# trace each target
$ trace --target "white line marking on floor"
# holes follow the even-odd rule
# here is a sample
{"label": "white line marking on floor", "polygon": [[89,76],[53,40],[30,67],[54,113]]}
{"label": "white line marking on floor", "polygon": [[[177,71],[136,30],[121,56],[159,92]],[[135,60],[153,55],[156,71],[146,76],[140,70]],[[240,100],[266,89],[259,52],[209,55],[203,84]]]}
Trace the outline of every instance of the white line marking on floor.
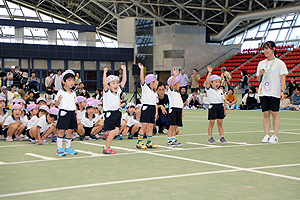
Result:
{"label": "white line marking on floor", "polygon": [[203,144],[199,143],[190,142],[186,142],[186,144],[198,145],[201,146],[212,147],[212,148],[217,146]]}
{"label": "white line marking on floor", "polygon": [[183,150],[183,148],[173,147],[166,146],[162,145],[158,145],[159,149],[160,148],[172,149],[176,151],[179,150]]}
{"label": "white line marking on floor", "polygon": [[289,134],[300,135],[300,133],[288,132],[284,132],[280,131],[279,134],[282,133]]}
{"label": "white line marking on floor", "polygon": [[5,164],[7,163],[0,161],[0,165]]}
{"label": "white line marking on floor", "polygon": [[269,169],[274,168],[287,167],[300,166],[300,163],[295,163],[297,164],[288,164],[282,165],[268,166],[259,167],[249,168],[252,169]]}
{"label": "white line marking on floor", "polygon": [[32,153],[25,153],[25,155],[32,156],[38,158],[40,158],[44,160],[55,160],[58,158],[48,157],[44,156]]}
{"label": "white line marking on floor", "polygon": [[85,151],[76,149],[75,151],[79,152],[80,153],[88,154],[94,157],[101,156],[105,155],[103,154],[94,153],[90,151]]}
{"label": "white line marking on floor", "polygon": [[232,144],[246,145],[248,145],[248,143],[242,142],[235,142],[227,141],[227,143]]}

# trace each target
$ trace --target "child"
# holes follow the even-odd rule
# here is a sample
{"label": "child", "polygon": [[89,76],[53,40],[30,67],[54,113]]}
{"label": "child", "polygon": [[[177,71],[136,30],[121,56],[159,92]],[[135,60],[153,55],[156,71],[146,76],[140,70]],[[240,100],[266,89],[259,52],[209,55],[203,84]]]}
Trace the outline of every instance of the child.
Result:
{"label": "child", "polygon": [[[152,141],[153,127],[155,122],[155,118],[157,118],[157,113],[158,113],[156,104],[158,101],[158,97],[156,91],[158,83],[157,78],[154,74],[151,74],[147,75],[144,79],[144,67],[140,62],[138,65],[140,69],[140,76],[142,91],[142,96],[141,100],[143,105],[141,113],[141,117],[140,121],[142,125],[138,135],[138,140],[136,146],[136,148],[141,149],[153,148],[154,149],[158,148],[158,146],[153,144]],[[143,145],[143,138],[144,134],[147,130],[147,145]]]}
{"label": "child", "polygon": [[3,135],[3,128],[2,130],[4,122],[8,116],[8,114],[6,110],[5,111],[6,103],[6,99],[4,97],[0,96],[0,135],[1,139],[5,139],[5,137]]}
{"label": "child", "polygon": [[[78,153],[72,149],[71,144],[71,135],[74,130],[78,129],[76,114],[76,101],[77,101],[75,92],[70,88],[73,88],[75,79],[75,73],[71,70],[67,70],[62,74],[61,79],[63,84],[63,88],[58,91],[55,101],[55,106],[59,108],[59,116],[56,128],[58,129],[57,146],[56,156],[66,156],[66,154],[75,155]],[[66,133],[66,147],[64,150],[62,147],[63,138]]]}
{"label": "child", "polygon": [[49,108],[48,107],[44,105],[40,107],[37,107],[39,106],[35,104],[31,104],[29,105],[28,105],[27,109],[29,112],[31,117],[27,124],[26,134],[31,142],[35,142],[35,139],[31,139],[29,132],[29,131],[34,125],[37,120],[43,116],[48,114],[49,110]]}
{"label": "child", "polygon": [[124,88],[126,83],[127,78],[126,75],[126,66],[122,65],[121,67],[123,70],[123,77],[122,81],[119,86],[119,78],[116,76],[111,75],[107,77],[106,76],[108,69],[106,68],[104,69],[103,78],[103,85],[104,89],[103,100],[104,107],[103,107],[105,114],[104,128],[107,132],[109,136],[107,138],[105,148],[103,149],[103,153],[106,154],[115,154],[115,150],[114,152],[110,147],[110,145],[114,137],[119,133],[119,129],[121,125],[121,113],[119,109],[120,107],[120,95],[122,91],[122,88]]}
{"label": "child", "polygon": [[86,112],[81,121],[81,122],[83,125],[84,130],[84,134],[80,136],[80,141],[82,141],[84,140],[84,136],[89,136],[89,140],[98,140],[95,135],[101,130],[98,131],[99,127],[95,127],[95,125],[98,121],[98,118],[95,113],[95,105],[91,102],[92,103],[88,103],[86,107]]}
{"label": "child", "polygon": [[104,130],[104,115],[105,114],[101,113],[102,107],[102,102],[96,99],[96,100],[93,101],[93,102],[95,106],[95,113],[97,117],[97,123],[95,124],[95,128],[99,128],[96,130],[100,130],[97,133],[99,133],[100,131],[100,134],[99,136],[98,134],[96,134],[96,138],[97,137],[99,138],[101,134],[102,135],[104,135],[105,131]]}
{"label": "child", "polygon": [[126,136],[127,135],[127,131],[126,133],[123,131],[126,127],[126,125],[130,117],[134,115],[135,111],[135,104],[131,102],[130,102],[128,103],[127,104],[127,109],[126,113],[122,114],[122,118],[120,132],[123,134],[119,134],[117,138],[117,139],[122,140],[123,136]]}
{"label": "child", "polygon": [[178,126],[183,126],[182,121],[183,113],[182,111],[183,107],[183,103],[180,92],[179,91],[180,87],[179,70],[174,68],[174,76],[169,77],[169,78],[167,82],[169,86],[169,90],[167,91],[170,104],[170,106],[168,114],[168,125],[170,126],[167,135],[168,142],[167,140],[167,146],[171,146],[173,147],[178,146],[182,146],[182,144],[177,142],[176,137],[176,132],[178,128]]}
{"label": "child", "polygon": [[285,92],[284,95],[283,99],[281,99],[280,104],[280,109],[287,110],[289,109],[290,101],[290,99],[288,97],[288,93]]}
{"label": "child", "polygon": [[48,102],[48,106],[50,110],[52,107],[55,107],[55,103],[54,100],[52,100]]}
{"label": "child", "polygon": [[135,108],[136,111],[134,115],[130,117],[122,134],[122,135],[126,135],[129,131],[129,134],[128,139],[132,139],[134,137],[138,137],[138,133],[141,127],[140,119],[141,113],[142,104],[137,104]]}
{"label": "child", "polygon": [[216,75],[212,75],[212,68],[210,64],[207,68],[209,73],[206,79],[206,84],[205,88],[207,95],[208,100],[210,104],[209,108],[208,117],[209,122],[208,131],[209,138],[208,141],[209,144],[216,144],[215,141],[212,136],[212,132],[215,121],[216,118],[217,120],[217,124],[220,135],[220,143],[223,144],[227,144],[227,142],[224,137],[224,132],[222,124],[223,120],[226,116],[225,101],[223,90],[219,89],[220,83],[222,78]]}
{"label": "child", "polygon": [[28,94],[29,96],[26,100],[26,105],[28,106],[30,104],[36,104],[36,99],[34,97],[34,92],[33,91],[29,91]]}
{"label": "child", "polygon": [[38,142],[36,143],[41,145],[44,144],[43,139],[45,138],[53,132],[56,133],[56,127],[55,129],[56,124],[52,124],[57,120],[57,116],[59,111],[56,107],[49,109],[49,113],[48,114],[41,117],[37,120],[35,122],[28,132],[27,133],[31,140],[32,139],[33,139]]}
{"label": "child", "polygon": [[45,98],[43,97],[39,97],[36,102],[37,105],[38,103],[39,107],[43,105],[47,105],[47,102]]}
{"label": "child", "polygon": [[15,103],[15,104],[19,104],[21,105],[23,109],[21,113],[20,119],[22,123],[20,126],[23,128],[24,132],[24,133],[22,133],[24,136],[24,140],[28,140],[29,139],[25,133],[25,131],[29,120],[29,118],[25,110],[26,108],[26,102],[22,99],[18,99]]}
{"label": "child", "polygon": [[12,136],[15,135],[15,139],[16,141],[20,141],[24,139],[21,137],[20,136],[24,129],[22,126],[20,126],[22,123],[20,119],[21,113],[23,109],[23,107],[22,106],[18,104],[14,104],[12,107],[12,115],[11,115],[5,119],[3,126],[4,128],[4,136],[7,136],[6,139],[7,142],[11,142],[13,141]]}
{"label": "child", "polygon": [[78,107],[77,112],[77,117],[80,122],[85,113],[86,102],[86,98],[82,96],[77,96],[77,109]]}

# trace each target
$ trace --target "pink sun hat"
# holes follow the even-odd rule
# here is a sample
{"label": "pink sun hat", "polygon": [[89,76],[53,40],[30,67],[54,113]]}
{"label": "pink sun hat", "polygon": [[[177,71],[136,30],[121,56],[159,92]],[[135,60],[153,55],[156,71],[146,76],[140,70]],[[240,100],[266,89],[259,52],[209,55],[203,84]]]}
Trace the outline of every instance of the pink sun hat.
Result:
{"label": "pink sun hat", "polygon": [[109,81],[106,83],[109,83],[114,80],[118,80],[119,82],[119,77],[118,76],[110,75],[107,77],[107,81]]}
{"label": "pink sun hat", "polygon": [[[167,83],[170,87],[171,83],[171,82],[173,78],[173,76],[172,76],[168,78]],[[179,80],[179,76],[176,76],[175,79],[174,86]]]}
{"label": "pink sun hat", "polygon": [[145,78],[145,82],[147,85],[156,80],[157,78],[157,76],[153,74],[148,74]]}
{"label": "pink sun hat", "polygon": [[94,101],[95,100],[91,97],[92,98],[88,98],[86,101],[86,103],[89,103]]}
{"label": "pink sun hat", "polygon": [[87,100],[86,99],[86,98],[82,96],[78,96],[76,97],[77,99],[77,103],[79,103]]}
{"label": "pink sun hat", "polygon": [[66,71],[62,73],[61,77],[61,81],[63,81],[63,79],[66,74],[70,74],[74,75],[75,78],[75,74],[73,70],[66,70]]}
{"label": "pink sun hat", "polygon": [[210,83],[211,82],[215,80],[221,80],[221,77],[217,75],[211,75],[210,79]]}
{"label": "pink sun hat", "polygon": [[31,104],[27,106],[27,111],[30,111],[34,109],[34,108],[38,108],[38,105],[35,104]]}
{"label": "pink sun hat", "polygon": [[23,110],[23,107],[19,104],[14,104],[11,109],[14,110],[14,109],[18,109]]}

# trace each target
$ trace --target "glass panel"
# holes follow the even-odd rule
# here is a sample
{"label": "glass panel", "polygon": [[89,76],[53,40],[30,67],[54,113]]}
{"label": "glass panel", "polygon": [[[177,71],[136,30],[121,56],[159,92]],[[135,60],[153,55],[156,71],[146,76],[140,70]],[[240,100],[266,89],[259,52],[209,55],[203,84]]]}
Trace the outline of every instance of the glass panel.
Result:
{"label": "glass panel", "polygon": [[15,35],[15,30],[13,26],[2,26],[2,28],[1,29],[4,35]]}
{"label": "glass panel", "polygon": [[233,42],[235,38],[232,38],[224,42],[224,45],[232,45]]}
{"label": "glass panel", "polygon": [[297,26],[295,25],[299,26],[300,24],[300,15],[298,15],[297,19],[294,25]]}
{"label": "glass panel", "polygon": [[21,7],[23,12],[25,16],[30,17],[37,17],[36,12],[33,10],[28,9],[24,7]]}
{"label": "glass panel", "polygon": [[84,80],[97,80],[97,71],[84,71]]}
{"label": "glass panel", "polygon": [[94,92],[95,92],[97,88],[97,82],[95,81],[84,81],[85,87],[89,90],[87,91]]}
{"label": "glass panel", "polygon": [[[9,15],[6,9],[7,8],[0,8],[0,12],[2,16],[3,15],[8,16]],[[1,16],[1,18],[2,18],[2,17]]]}
{"label": "glass panel", "polygon": [[81,69],[81,61],[68,61],[68,69]]}
{"label": "glass panel", "polygon": [[264,22],[266,23],[261,24],[259,30],[260,31],[265,31],[267,28],[269,22]]}
{"label": "glass panel", "polygon": [[237,44],[241,43],[241,42],[243,35],[244,34],[239,34],[241,35],[236,36],[236,39],[234,43]]}
{"label": "glass panel", "polygon": [[100,70],[103,70],[104,68],[108,68],[108,70],[111,70],[111,62],[100,62]]}
{"label": "glass panel", "polygon": [[135,51],[136,53],[149,54],[153,54],[153,37],[136,37],[135,42],[136,43],[135,47]]}
{"label": "glass panel", "polygon": [[24,69],[28,69],[28,59],[21,59],[21,68]]}
{"label": "glass panel", "polygon": [[271,26],[272,29],[275,28],[273,29],[277,28],[281,28],[282,23],[273,23]]}
{"label": "glass panel", "polygon": [[135,20],[136,36],[151,36],[149,37],[153,36],[153,20],[141,19],[137,19]]}
{"label": "glass panel", "polygon": [[285,19],[286,20],[293,20],[294,19],[294,15],[287,15]]}
{"label": "glass panel", "polygon": [[48,65],[47,62],[48,64],[47,60],[34,60],[34,69],[48,69]]}
{"label": "glass panel", "polygon": [[119,70],[121,67],[121,65],[125,65],[126,67],[126,62],[115,62],[114,64],[114,68],[115,70]]}
{"label": "glass panel", "polygon": [[284,41],[287,35],[289,29],[281,29],[281,30],[278,36],[277,40],[280,41]]}
{"label": "glass panel", "polygon": [[256,36],[258,29],[258,27],[255,27],[255,28],[248,30],[247,33],[246,38],[254,38]]}
{"label": "glass panel", "polygon": [[87,70],[96,70],[96,61],[84,61],[84,69]]}
{"label": "glass panel", "polygon": [[65,66],[64,68],[64,60],[51,60],[51,69],[59,69],[64,70]]}
{"label": "glass panel", "polygon": [[291,40],[296,39],[300,39],[300,28],[293,28],[293,29],[290,35],[289,39]]}
{"label": "glass panel", "polygon": [[259,48],[260,46],[261,41],[260,40],[256,40],[254,41],[247,41],[243,42],[242,47],[242,49],[247,49],[251,48],[251,49],[255,48]]}
{"label": "glass panel", "polygon": [[146,71],[149,72],[153,72],[153,55],[136,55],[136,63],[141,63],[146,67]]}
{"label": "glass panel", "polygon": [[11,66],[18,66],[19,64],[19,59],[11,59],[7,58],[9,59],[4,59],[4,68],[11,68]]}
{"label": "glass panel", "polygon": [[39,14],[43,22],[49,22],[53,23],[53,21],[51,17],[40,13]]}
{"label": "glass panel", "polygon": [[271,32],[270,30],[266,38],[266,41],[275,41],[277,37],[279,30],[272,30]]}
{"label": "glass panel", "polygon": [[290,27],[293,21],[287,21],[289,22],[284,22],[283,24],[283,28],[288,27]]}
{"label": "glass panel", "polygon": [[279,16],[281,17],[277,17],[272,21],[277,22],[283,21],[284,17],[285,16]]}
{"label": "glass panel", "polygon": [[48,29],[36,28],[31,28],[32,33],[34,37],[46,37],[45,30],[46,30]]}
{"label": "glass panel", "polygon": [[256,36],[258,38],[263,37],[265,33],[265,31],[263,32],[258,32]]}

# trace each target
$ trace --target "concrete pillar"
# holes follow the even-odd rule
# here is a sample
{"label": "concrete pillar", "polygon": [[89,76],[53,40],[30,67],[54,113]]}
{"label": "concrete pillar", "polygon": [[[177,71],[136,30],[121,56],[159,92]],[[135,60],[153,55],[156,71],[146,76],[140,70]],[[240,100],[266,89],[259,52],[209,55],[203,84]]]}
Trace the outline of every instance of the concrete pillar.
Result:
{"label": "concrete pillar", "polygon": [[48,44],[51,45],[57,45],[57,30],[48,30]]}
{"label": "concrete pillar", "polygon": [[15,30],[15,43],[24,43],[24,27],[16,27]]}
{"label": "concrete pillar", "polygon": [[79,32],[78,35],[78,40],[79,40],[78,42],[79,46],[91,46],[95,47],[96,45],[96,41],[95,34],[97,33],[93,32]]}

